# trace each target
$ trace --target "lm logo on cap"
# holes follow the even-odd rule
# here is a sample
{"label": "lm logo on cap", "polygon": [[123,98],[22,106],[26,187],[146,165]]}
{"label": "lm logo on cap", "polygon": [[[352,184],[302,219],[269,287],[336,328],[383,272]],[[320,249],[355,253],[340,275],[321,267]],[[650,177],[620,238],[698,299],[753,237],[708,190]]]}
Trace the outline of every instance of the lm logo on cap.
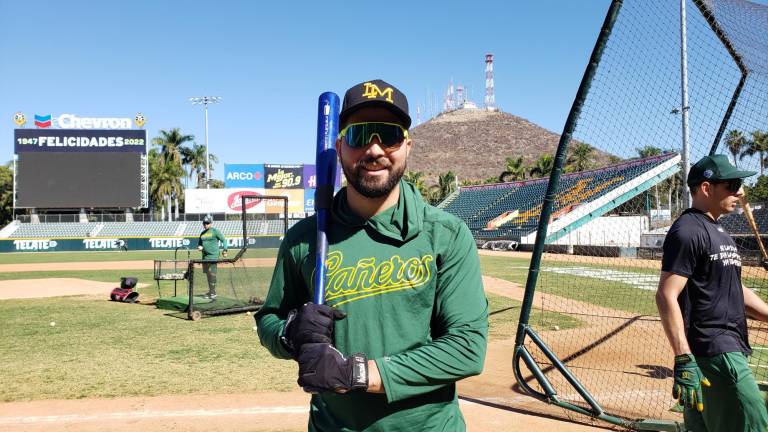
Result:
{"label": "lm logo on cap", "polygon": [[365,90],[361,97],[366,97],[370,99],[375,99],[379,96],[385,97],[388,102],[393,103],[393,88],[389,87],[382,91],[377,85],[369,82],[364,83]]}

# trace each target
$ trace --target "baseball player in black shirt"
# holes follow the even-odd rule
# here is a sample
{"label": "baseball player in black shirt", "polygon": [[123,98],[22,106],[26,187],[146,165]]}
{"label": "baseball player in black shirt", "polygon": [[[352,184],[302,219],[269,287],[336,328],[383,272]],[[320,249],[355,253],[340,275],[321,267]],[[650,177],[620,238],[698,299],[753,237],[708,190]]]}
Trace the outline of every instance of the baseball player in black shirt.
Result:
{"label": "baseball player in black shirt", "polygon": [[742,183],[744,178],[754,175],[753,171],[738,171],[723,154],[703,157],[690,170],[688,181],[693,203],[674,223],[667,234],[663,247],[662,271],[656,301],[665,332],[675,354],[673,395],[685,407],[684,417],[687,430],[712,432],[765,431],[768,426],[768,412],[748,363],[748,357],[752,351],[748,340],[747,317],[768,322],[768,304],[741,283],[741,258],[734,241],[718,222],[720,216],[734,211],[743,192]]}

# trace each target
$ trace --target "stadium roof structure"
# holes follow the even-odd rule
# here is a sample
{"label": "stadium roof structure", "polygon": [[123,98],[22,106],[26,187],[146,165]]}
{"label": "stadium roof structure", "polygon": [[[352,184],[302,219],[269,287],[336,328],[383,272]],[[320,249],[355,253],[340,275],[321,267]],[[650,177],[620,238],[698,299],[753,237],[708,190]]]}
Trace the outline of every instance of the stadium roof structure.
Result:
{"label": "stadium roof structure", "polygon": [[[562,192],[556,196],[554,209],[547,233],[547,242],[551,243],[608,212],[677,173],[680,169],[680,154],[668,153],[663,155],[629,161],[592,170],[561,175]],[[464,220],[477,239],[508,239],[531,245],[535,240],[537,225],[549,179],[540,178],[524,181],[476,186],[462,187],[458,195],[440,207]]]}

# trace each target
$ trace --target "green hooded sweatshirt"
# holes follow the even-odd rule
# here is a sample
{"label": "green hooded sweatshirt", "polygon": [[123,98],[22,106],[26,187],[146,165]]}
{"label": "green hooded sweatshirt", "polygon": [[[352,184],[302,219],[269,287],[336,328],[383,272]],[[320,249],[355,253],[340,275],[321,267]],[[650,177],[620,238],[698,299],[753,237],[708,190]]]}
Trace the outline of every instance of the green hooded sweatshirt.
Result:
{"label": "green hooded sweatshirt", "polygon": [[[328,233],[329,246],[325,304],[344,311],[348,317],[335,323],[335,346],[346,356],[360,351],[376,361],[386,394],[325,392],[311,396],[309,431],[463,431],[466,427],[458,406],[455,381],[482,372],[487,345],[488,307],[482,284],[478,254],[471,233],[461,220],[424,202],[414,186],[401,180],[399,201],[396,205],[367,220],[355,215],[348,206],[345,188],[334,197]],[[260,341],[275,357],[290,359],[290,354],[279,340],[288,311],[311,301],[315,260],[316,220],[314,216],[303,220],[290,229],[281,245],[265,304],[256,316]]]}
{"label": "green hooded sweatshirt", "polygon": [[219,243],[221,242],[224,250],[227,251],[227,243],[225,238],[220,231],[213,227],[203,230],[199,236],[198,245],[203,247],[202,254],[202,258],[213,260],[218,259],[220,254]]}

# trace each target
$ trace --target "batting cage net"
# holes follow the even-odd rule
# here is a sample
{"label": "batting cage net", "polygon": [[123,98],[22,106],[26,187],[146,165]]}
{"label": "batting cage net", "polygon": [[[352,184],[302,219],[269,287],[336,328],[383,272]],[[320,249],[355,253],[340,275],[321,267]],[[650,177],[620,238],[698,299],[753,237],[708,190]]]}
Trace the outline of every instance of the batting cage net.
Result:
{"label": "batting cage net", "polygon": [[[680,410],[671,396],[673,353],[664,334],[654,298],[659,279],[661,249],[667,229],[690,203],[685,182],[688,166],[710,153],[725,154],[738,168],[759,172],[745,182],[758,233],[749,224],[743,206],[720,220],[736,241],[741,258],[743,284],[768,299],[768,273],[763,265],[760,242],[768,240],[768,178],[765,174],[768,147],[768,7],[741,0],[696,0],[685,3],[667,0],[625,0],[612,3],[563,132],[549,180],[533,186],[532,196],[545,197],[519,210],[509,225],[521,246],[533,249],[516,343],[514,363],[519,386],[541,399],[565,408],[569,414],[585,419],[582,415],[641,430],[682,430]],[[749,320],[749,337],[754,353],[749,362],[759,383],[768,383],[768,326]]]}
{"label": "batting cage net", "polygon": [[[227,238],[227,252],[225,257],[221,244],[221,255],[216,259],[192,259],[188,262],[184,276],[186,280],[186,290],[171,297],[161,297],[158,301],[158,307],[176,310],[185,314],[189,319],[198,320],[204,316],[210,316],[258,310],[261,306],[268,290],[274,264],[274,258],[259,258],[251,256],[254,249],[267,247],[278,248],[289,226],[288,213],[288,197],[279,196],[242,195],[242,211],[240,220],[214,221],[213,225]],[[251,209],[257,208],[264,211],[255,212]]]}

